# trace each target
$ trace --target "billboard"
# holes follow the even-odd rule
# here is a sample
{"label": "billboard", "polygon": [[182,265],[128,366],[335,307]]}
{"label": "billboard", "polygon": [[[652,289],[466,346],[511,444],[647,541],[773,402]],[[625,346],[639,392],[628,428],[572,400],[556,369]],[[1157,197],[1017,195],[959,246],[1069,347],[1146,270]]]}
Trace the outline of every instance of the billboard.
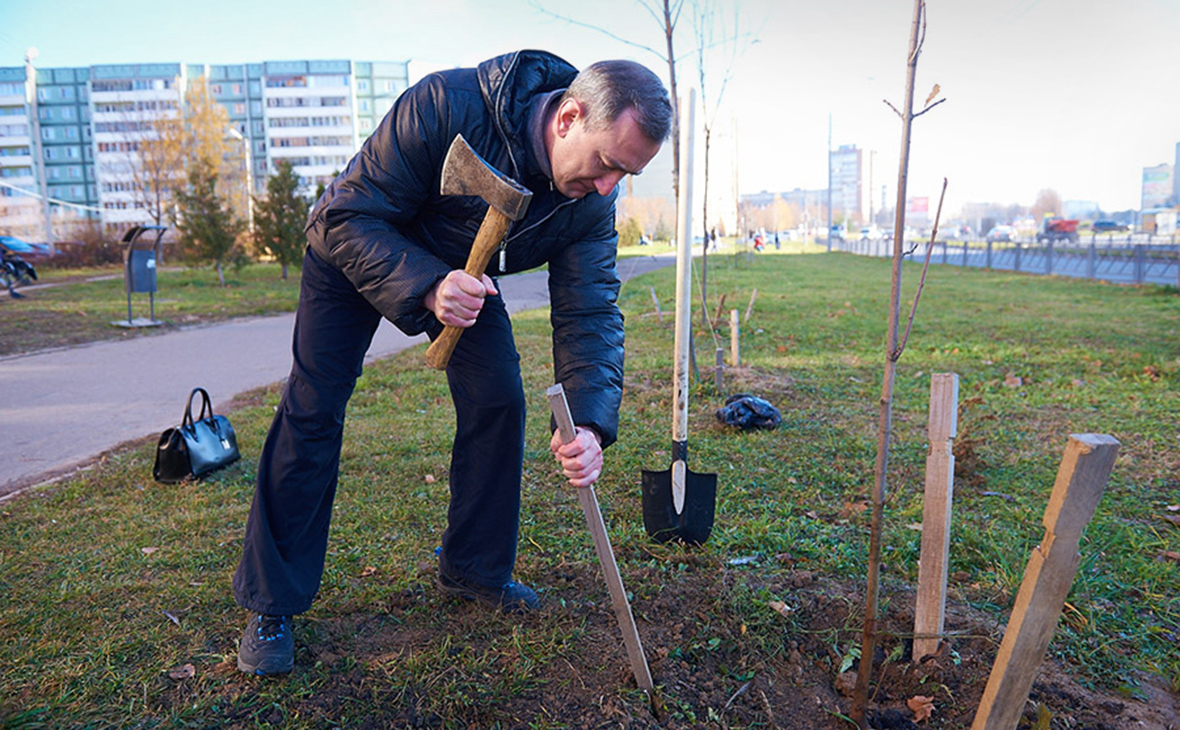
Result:
{"label": "billboard", "polygon": [[1165,206],[1173,192],[1173,169],[1171,165],[1164,164],[1143,169],[1142,182],[1142,196],[1141,207],[1145,209]]}

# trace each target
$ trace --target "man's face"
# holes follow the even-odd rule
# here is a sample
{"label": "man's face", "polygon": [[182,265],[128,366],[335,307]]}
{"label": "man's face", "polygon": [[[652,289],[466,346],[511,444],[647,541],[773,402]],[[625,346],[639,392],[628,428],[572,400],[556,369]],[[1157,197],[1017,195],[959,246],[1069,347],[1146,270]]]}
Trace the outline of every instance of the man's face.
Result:
{"label": "man's face", "polygon": [[626,174],[639,174],[660,149],[661,144],[651,140],[643,133],[630,109],[622,113],[611,125],[598,129],[588,129],[581,106],[576,100],[568,99],[560,104],[553,122],[554,139],[549,153],[555,187],[568,198],[579,199],[593,192],[607,196]]}

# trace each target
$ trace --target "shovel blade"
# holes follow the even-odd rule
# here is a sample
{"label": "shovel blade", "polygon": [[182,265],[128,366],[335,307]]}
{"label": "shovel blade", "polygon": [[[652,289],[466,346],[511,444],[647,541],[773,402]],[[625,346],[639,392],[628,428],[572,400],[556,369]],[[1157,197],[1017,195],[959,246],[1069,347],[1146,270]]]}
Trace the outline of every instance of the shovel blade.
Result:
{"label": "shovel blade", "polygon": [[650,538],[661,543],[676,539],[692,545],[701,545],[709,538],[714,521],[717,479],[716,474],[699,474],[685,468],[685,477],[683,509],[677,512],[673,490],[672,469],[661,471],[642,471],[642,508],[645,527]]}

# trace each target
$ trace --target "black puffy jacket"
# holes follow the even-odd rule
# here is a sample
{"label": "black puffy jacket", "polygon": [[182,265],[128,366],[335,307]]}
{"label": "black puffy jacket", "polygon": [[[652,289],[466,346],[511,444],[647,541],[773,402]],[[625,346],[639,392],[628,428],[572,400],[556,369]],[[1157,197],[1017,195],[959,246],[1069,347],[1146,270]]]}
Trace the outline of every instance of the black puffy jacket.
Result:
{"label": "black puffy jacket", "polygon": [[493,256],[487,273],[492,276],[518,272],[548,263],[555,376],[565,387],[575,422],[597,429],[606,446],[616,439],[623,370],[623,319],[616,302],[620,286],[616,270],[615,193],[572,200],[555,191],[533,155],[527,133],[529,102],[542,93],[568,87],[577,70],[557,56],[538,51],[520,51],[486,61],[476,69],[457,69],[429,75],[402,94],[375,131],[315,205],[308,222],[308,245],[323,259],[338,268],[379,312],[407,334],[439,331],[442,327],[421,300],[451,269],[462,269],[488,205],[476,197],[444,197],[439,194],[442,164],[453,138],[460,133],[481,157],[534,192],[525,218],[512,224],[502,255]]}

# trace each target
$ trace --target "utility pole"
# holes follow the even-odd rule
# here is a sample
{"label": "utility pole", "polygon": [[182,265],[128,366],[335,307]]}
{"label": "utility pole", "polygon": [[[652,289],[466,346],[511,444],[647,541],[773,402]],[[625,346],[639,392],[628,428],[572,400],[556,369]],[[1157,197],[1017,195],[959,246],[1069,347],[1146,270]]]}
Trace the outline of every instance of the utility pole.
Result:
{"label": "utility pole", "polygon": [[827,229],[826,233],[827,245],[827,250],[830,252],[832,248],[832,160],[831,152],[832,144],[832,117],[829,112],[829,131],[827,145],[828,180],[827,195]]}
{"label": "utility pole", "polygon": [[51,254],[55,253],[53,238],[50,205],[45,168],[41,127],[40,123],[36,83],[36,71],[34,63],[39,54],[37,48],[31,47],[26,50],[25,60],[26,80],[26,101],[31,123],[33,142],[33,151],[36,157],[36,166],[43,216],[45,240]]}

